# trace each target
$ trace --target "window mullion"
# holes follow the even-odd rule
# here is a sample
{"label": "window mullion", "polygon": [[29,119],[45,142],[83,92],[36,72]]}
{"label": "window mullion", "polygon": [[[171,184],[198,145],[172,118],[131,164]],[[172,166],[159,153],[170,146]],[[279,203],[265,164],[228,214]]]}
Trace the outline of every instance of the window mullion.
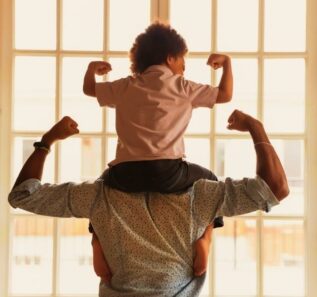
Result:
{"label": "window mullion", "polygon": [[[109,35],[110,29],[109,31],[110,18],[109,13],[110,15],[110,5],[109,0],[104,0],[104,12],[103,19],[104,25],[103,23],[104,32],[103,37],[104,35],[103,44],[103,57],[104,61],[109,59]],[[101,161],[103,166],[106,167],[106,164],[108,152],[108,141],[107,141],[109,136],[107,134],[107,117],[108,113],[106,108],[102,108],[102,127],[101,148]]]}
{"label": "window mullion", "polygon": [[[211,169],[215,170],[216,158],[217,158],[216,153],[216,142],[218,139],[216,133],[216,127],[215,129],[216,121],[216,112],[217,108],[215,105],[210,111],[210,138],[211,158],[210,156],[211,163],[210,165]],[[218,0],[211,0],[211,53],[217,52],[217,8]],[[211,272],[209,275],[209,296],[214,297],[216,294],[215,288],[216,288],[216,273],[212,273],[216,271],[216,262],[215,258],[216,256],[214,247],[212,248],[210,257],[211,261],[209,261],[209,267]],[[217,81],[216,78],[216,72],[210,66],[211,80],[211,86],[215,86]],[[213,246],[214,246],[217,239],[215,236]]]}
{"label": "window mullion", "polygon": [[12,65],[13,59],[12,55],[13,41],[14,37],[13,36],[13,1],[7,0],[0,1],[0,42],[1,46],[0,51],[0,119],[0,179],[1,183],[0,190],[0,261],[0,296],[7,296],[8,292],[9,276],[9,253],[12,240],[10,237],[10,223],[9,207],[7,201],[7,195],[10,190],[11,182],[11,148],[12,144],[10,132],[11,132],[12,78],[13,74]]}
{"label": "window mullion", "polygon": [[317,284],[316,280],[317,272],[317,218],[316,214],[317,208],[317,189],[316,185],[317,175],[317,157],[316,153],[317,149],[317,135],[316,131],[317,123],[317,103],[316,99],[317,93],[317,42],[316,38],[317,34],[317,21],[315,13],[317,10],[317,1],[311,0],[307,2],[307,47],[309,55],[306,72],[307,73],[306,90],[307,99],[306,100],[306,129],[307,137],[305,142],[306,146],[305,150],[306,154],[305,171],[305,192],[306,200],[305,211],[307,220],[306,221],[306,232],[305,236],[306,242],[306,286],[306,296],[317,296]]}
{"label": "window mullion", "polygon": [[[61,114],[61,107],[62,81],[62,57],[61,53],[62,49],[62,38],[63,34],[62,29],[63,14],[62,5],[62,0],[57,0],[56,3],[56,50],[55,54],[56,72],[55,85],[56,83],[55,96],[55,122],[59,121]],[[58,278],[59,256],[59,239],[58,235],[59,231],[57,218],[53,218],[53,260],[52,267],[53,271],[52,276],[52,296],[57,296],[58,292]],[[59,182],[60,178],[60,151],[61,153],[60,142],[56,143],[54,166],[55,170],[54,175],[54,182]]]}
{"label": "window mullion", "polygon": [[170,0],[158,0],[158,19],[161,21],[165,22],[169,22],[170,16],[169,10],[170,8],[170,4],[169,6]]}

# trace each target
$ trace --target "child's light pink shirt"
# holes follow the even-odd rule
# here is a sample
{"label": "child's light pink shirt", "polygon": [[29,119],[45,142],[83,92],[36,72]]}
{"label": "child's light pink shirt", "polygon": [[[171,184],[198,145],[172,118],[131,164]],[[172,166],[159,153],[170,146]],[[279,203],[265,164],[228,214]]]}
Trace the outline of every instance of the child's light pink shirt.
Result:
{"label": "child's light pink shirt", "polygon": [[176,159],[185,157],[183,136],[191,118],[193,108],[202,107],[207,107],[212,108],[216,101],[218,93],[218,89],[210,86],[193,82],[185,79],[180,75],[175,75],[167,66],[161,65],[153,65],[140,75],[136,77],[127,77],[111,82],[96,83],[96,96],[100,105],[112,107],[116,108],[116,127],[118,138],[116,157],[109,165],[114,165],[123,162],[130,161],[164,159]]}

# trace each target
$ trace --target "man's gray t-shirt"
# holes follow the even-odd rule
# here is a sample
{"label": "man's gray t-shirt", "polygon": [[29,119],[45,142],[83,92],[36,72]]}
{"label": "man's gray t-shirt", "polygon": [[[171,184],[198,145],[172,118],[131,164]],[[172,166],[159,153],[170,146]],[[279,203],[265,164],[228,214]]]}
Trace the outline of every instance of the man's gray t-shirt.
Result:
{"label": "man's gray t-shirt", "polygon": [[253,179],[233,180],[228,178],[224,181],[198,180],[188,192],[181,194],[138,193],[133,194],[121,192],[110,188],[104,185],[102,180],[77,184],[73,183],[67,183],[58,185],[46,184],[41,184],[39,180],[29,179],[14,189],[9,196],[9,201],[11,205],[37,214],[60,217],[70,217],[89,218],[98,237],[113,275],[110,286],[100,282],[99,297],[142,296],[198,296],[205,277],[195,278],[193,274],[193,244],[203,233],[208,224],[212,222],[215,217],[240,215],[257,210],[267,211],[279,202],[266,184],[261,178],[257,177]]}

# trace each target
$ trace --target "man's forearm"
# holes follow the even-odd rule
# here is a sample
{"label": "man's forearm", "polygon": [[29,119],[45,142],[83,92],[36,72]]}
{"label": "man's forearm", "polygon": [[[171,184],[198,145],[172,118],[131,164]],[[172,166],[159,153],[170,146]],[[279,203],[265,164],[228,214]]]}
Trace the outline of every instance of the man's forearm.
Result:
{"label": "man's forearm", "polygon": [[45,161],[48,153],[44,150],[38,149],[36,149],[31,155],[25,163],[23,167],[20,172],[20,173],[13,187],[13,188],[17,186],[26,180],[29,179],[33,178],[41,180]]}
{"label": "man's forearm", "polygon": [[33,178],[41,180],[45,161],[50,148],[53,143],[58,140],[64,139],[73,135],[79,133],[79,131],[77,127],[78,125],[74,120],[67,116],[65,116],[51,128],[48,132],[43,135],[41,142],[45,149],[39,148],[35,149],[35,150],[24,164],[14,185],[14,188],[23,182],[28,179]]}
{"label": "man's forearm", "polygon": [[278,157],[273,147],[270,143],[267,135],[261,122],[254,120],[250,125],[249,130],[253,140],[255,147],[257,158],[256,173],[267,183],[279,201],[284,198],[288,195],[289,191],[287,180],[284,170]]}
{"label": "man's forearm", "polygon": [[89,66],[86,72],[84,79],[83,90],[84,94],[95,97],[96,96],[95,89],[96,82],[95,77],[95,72],[93,68]]}
{"label": "man's forearm", "polygon": [[[44,165],[48,152],[42,149],[35,149],[35,150],[27,160],[22,168],[16,181],[13,187],[17,186],[23,182],[28,179],[33,178],[40,180],[41,180],[43,172]],[[55,139],[48,133],[46,133],[42,138],[41,142],[47,147],[50,148],[50,146],[54,143]]]}
{"label": "man's forearm", "polygon": [[232,99],[233,89],[233,79],[231,65],[231,61],[229,57],[224,64],[222,77],[218,87],[219,89],[219,94],[217,99],[217,103],[224,103],[229,101]]}

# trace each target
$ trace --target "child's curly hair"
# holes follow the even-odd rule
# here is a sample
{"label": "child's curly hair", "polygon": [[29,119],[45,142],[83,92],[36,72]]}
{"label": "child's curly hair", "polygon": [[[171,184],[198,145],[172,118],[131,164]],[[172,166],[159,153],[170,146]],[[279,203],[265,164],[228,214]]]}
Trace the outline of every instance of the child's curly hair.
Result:
{"label": "child's curly hair", "polygon": [[181,55],[185,55],[188,50],[186,44],[185,40],[173,29],[168,25],[157,22],[148,27],[145,32],[137,36],[133,45],[130,51],[131,69],[132,73],[136,75],[140,74],[146,70],[149,66],[162,64],[166,62],[168,56],[177,57]]}

